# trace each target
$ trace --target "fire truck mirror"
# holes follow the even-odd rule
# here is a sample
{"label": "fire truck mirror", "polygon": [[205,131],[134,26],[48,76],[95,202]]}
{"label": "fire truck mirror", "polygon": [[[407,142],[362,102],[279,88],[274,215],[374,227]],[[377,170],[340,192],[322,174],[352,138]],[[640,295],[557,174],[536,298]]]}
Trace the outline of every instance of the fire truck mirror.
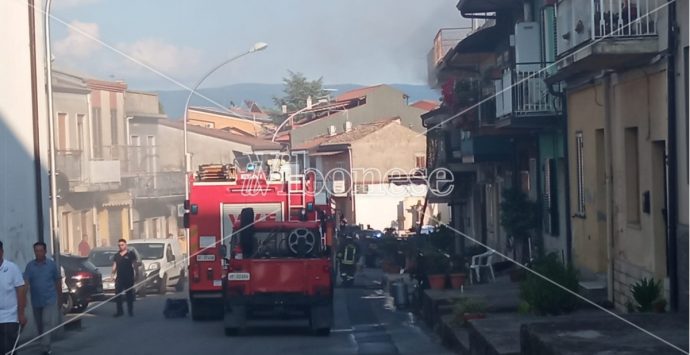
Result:
{"label": "fire truck mirror", "polygon": [[195,214],[194,215],[198,214],[198,205],[196,204],[192,204],[190,208],[190,209],[191,214]]}
{"label": "fire truck mirror", "polygon": [[186,212],[185,212],[183,216],[183,224],[184,228],[190,228],[190,213]]}

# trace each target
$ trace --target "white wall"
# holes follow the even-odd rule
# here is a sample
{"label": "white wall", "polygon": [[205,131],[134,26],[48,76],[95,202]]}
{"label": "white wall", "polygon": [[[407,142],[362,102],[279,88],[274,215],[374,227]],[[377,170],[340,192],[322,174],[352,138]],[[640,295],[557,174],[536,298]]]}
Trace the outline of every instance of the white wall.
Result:
{"label": "white wall", "polygon": [[40,140],[41,178],[41,204],[40,209],[37,203],[36,171],[34,165],[34,141],[31,76],[31,68],[28,6],[27,2],[7,1],[0,2],[0,33],[4,34],[0,47],[0,52],[11,55],[0,56],[0,78],[2,78],[2,90],[0,94],[0,240],[4,242],[5,258],[14,262],[23,268],[28,260],[33,259],[32,244],[38,240],[38,210],[43,212],[44,237],[49,246],[49,222],[47,138],[47,110],[45,94],[44,48],[43,44],[42,19],[40,10],[43,6],[42,1],[35,1],[36,51],[37,93]]}

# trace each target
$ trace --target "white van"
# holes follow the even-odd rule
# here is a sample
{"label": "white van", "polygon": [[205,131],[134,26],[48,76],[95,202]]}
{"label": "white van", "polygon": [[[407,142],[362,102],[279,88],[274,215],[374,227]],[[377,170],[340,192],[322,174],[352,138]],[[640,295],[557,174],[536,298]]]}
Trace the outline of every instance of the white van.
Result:
{"label": "white van", "polygon": [[149,280],[148,286],[158,291],[159,293],[164,294],[168,287],[174,286],[178,292],[184,288],[184,281],[185,261],[180,249],[179,241],[175,239],[140,239],[128,241],[128,245],[136,249],[141,257],[146,271],[146,279]]}

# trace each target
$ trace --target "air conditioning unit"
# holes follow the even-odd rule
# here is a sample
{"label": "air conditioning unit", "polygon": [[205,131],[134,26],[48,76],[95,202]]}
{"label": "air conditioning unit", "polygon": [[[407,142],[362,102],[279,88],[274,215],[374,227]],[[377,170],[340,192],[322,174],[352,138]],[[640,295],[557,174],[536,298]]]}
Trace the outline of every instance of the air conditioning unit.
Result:
{"label": "air conditioning unit", "polygon": [[332,191],[333,195],[341,195],[345,194],[346,190],[345,185],[345,180],[333,180],[332,185]]}

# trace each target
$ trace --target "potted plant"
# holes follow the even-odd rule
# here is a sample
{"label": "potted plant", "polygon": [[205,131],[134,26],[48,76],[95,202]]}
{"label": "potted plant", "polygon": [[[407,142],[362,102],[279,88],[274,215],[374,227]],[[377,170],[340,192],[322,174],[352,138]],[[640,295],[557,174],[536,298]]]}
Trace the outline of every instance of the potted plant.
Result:
{"label": "potted plant", "polygon": [[[649,279],[643,278],[631,287],[631,292],[635,301],[637,304],[637,311],[642,312],[650,312],[659,308],[662,303],[659,301],[663,301],[663,306],[664,310],[666,305],[665,300],[660,298],[661,294],[661,281],[655,281],[654,278]],[[657,301],[660,305],[656,305]]]}
{"label": "potted plant", "polygon": [[457,322],[462,321],[463,324],[467,324],[469,320],[476,319],[482,319],[486,317],[486,312],[487,306],[485,302],[479,300],[468,298],[461,298],[455,303],[454,310],[454,317]]}
{"label": "potted plant", "polygon": [[427,249],[424,253],[425,264],[427,265],[427,274],[430,288],[438,290],[445,288],[446,277],[449,269],[449,261],[445,255],[432,249]]}
{"label": "potted plant", "polygon": [[451,285],[453,289],[460,289],[464,283],[466,278],[464,259],[460,257],[453,257],[450,263],[450,274],[449,274]]}

